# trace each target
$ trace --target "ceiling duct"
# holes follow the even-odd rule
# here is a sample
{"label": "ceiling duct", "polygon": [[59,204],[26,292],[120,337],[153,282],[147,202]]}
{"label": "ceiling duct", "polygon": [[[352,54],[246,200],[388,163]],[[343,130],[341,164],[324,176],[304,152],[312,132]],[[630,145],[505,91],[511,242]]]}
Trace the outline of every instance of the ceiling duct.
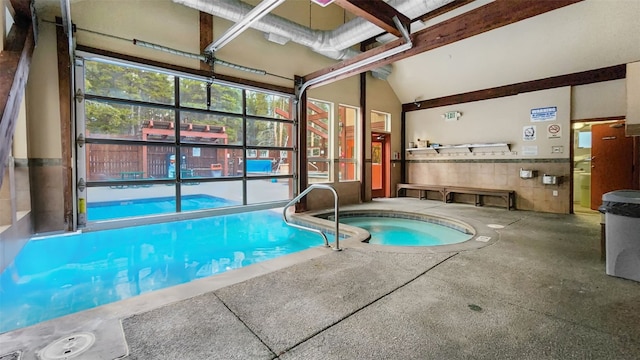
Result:
{"label": "ceiling duct", "polygon": [[[274,39],[277,43],[282,44],[291,41],[307,47],[318,53],[336,60],[344,60],[357,55],[361,52],[350,48],[356,44],[385,32],[383,29],[361,18],[356,18],[333,30],[327,31],[311,29],[287,19],[273,14],[267,14],[250,26],[255,29],[264,32],[267,39]],[[236,23],[243,20],[253,7],[239,0],[173,0],[173,2],[193,8]],[[404,15],[411,19],[421,16],[453,1],[454,0],[392,0],[387,3]],[[384,80],[391,72],[391,65],[372,70],[373,75]]]}

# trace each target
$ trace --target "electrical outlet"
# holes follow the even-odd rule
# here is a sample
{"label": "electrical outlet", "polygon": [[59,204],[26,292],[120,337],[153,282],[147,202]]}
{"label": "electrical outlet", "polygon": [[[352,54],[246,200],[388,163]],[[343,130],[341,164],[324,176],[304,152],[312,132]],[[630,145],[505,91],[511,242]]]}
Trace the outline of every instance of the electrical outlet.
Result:
{"label": "electrical outlet", "polygon": [[562,153],[563,153],[563,146],[552,146],[552,153],[557,153],[555,154]]}
{"label": "electrical outlet", "polygon": [[552,195],[555,197],[559,196],[558,195],[558,191],[557,190],[553,190]]}

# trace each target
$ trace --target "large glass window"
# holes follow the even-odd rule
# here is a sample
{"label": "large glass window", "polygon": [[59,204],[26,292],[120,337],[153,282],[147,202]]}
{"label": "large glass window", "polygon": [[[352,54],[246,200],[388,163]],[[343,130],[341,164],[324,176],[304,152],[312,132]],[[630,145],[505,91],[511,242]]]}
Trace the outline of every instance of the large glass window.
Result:
{"label": "large glass window", "polygon": [[333,104],[331,103],[318,100],[309,100],[307,103],[307,165],[308,179],[309,183],[329,182],[331,179],[330,134],[331,135],[330,129],[332,124]]}
{"label": "large glass window", "polygon": [[339,105],[339,131],[338,135],[339,143],[339,177],[340,181],[350,181],[359,180],[358,164],[358,140],[360,139],[359,132],[359,109],[343,105]]}
{"label": "large glass window", "polygon": [[175,101],[174,96],[174,76],[164,74],[149,70],[144,70],[101,62],[87,61],[85,64],[85,90],[86,94],[122,99],[140,101],[151,103],[173,105]]}
{"label": "large glass window", "polygon": [[291,98],[287,95],[245,89],[203,79],[185,78],[178,74],[136,66],[120,65],[111,60],[94,59],[84,60],[83,69],[85,99],[77,128],[85,136],[86,145],[80,146],[87,164],[79,164],[79,178],[86,179],[88,221],[113,219],[282,201],[291,198],[294,189],[292,160],[295,129],[291,116]]}
{"label": "large glass window", "polygon": [[391,114],[377,111],[371,111],[370,115],[371,117],[371,132],[391,132]]}

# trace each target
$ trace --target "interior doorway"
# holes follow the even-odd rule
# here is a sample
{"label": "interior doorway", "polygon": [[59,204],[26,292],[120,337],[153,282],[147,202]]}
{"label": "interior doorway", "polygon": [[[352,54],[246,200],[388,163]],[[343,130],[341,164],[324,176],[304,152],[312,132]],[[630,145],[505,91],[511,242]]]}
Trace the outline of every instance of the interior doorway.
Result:
{"label": "interior doorway", "polygon": [[372,198],[390,197],[390,172],[389,168],[390,164],[390,134],[378,133],[372,133],[371,144],[372,157],[371,176],[371,186]]}
{"label": "interior doorway", "polygon": [[625,135],[624,120],[603,121],[591,121],[577,122],[573,124],[573,212],[595,212],[601,204],[603,193],[623,189],[638,189],[637,165],[633,159],[637,159],[638,149],[637,144],[639,140]]}

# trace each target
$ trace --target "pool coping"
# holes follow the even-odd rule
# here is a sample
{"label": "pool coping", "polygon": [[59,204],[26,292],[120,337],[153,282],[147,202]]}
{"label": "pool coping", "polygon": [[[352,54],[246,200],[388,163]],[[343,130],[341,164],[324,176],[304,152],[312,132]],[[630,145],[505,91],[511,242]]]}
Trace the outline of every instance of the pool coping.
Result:
{"label": "pool coping", "polygon": [[[485,224],[477,220],[458,216],[454,217],[437,214],[423,209],[421,213],[402,211],[395,211],[391,212],[387,209],[370,208],[355,210],[350,209],[340,210],[338,217],[341,214],[373,216],[382,214],[386,217],[392,217],[422,220],[426,218],[432,219],[436,223],[447,226],[454,224],[474,234],[469,240],[454,244],[427,246],[396,246],[373,244],[366,242],[370,237],[369,232],[364,229],[340,223],[338,232],[351,235],[347,238],[340,240],[340,244],[346,244],[350,247],[381,252],[410,253],[440,253],[469,251],[479,249],[493,244],[499,240],[499,234]],[[292,215],[292,218],[299,222],[309,225],[313,228],[323,230],[330,234],[334,234],[335,223],[331,220],[324,219],[318,216],[333,215],[333,210],[329,211],[324,209]]]}

